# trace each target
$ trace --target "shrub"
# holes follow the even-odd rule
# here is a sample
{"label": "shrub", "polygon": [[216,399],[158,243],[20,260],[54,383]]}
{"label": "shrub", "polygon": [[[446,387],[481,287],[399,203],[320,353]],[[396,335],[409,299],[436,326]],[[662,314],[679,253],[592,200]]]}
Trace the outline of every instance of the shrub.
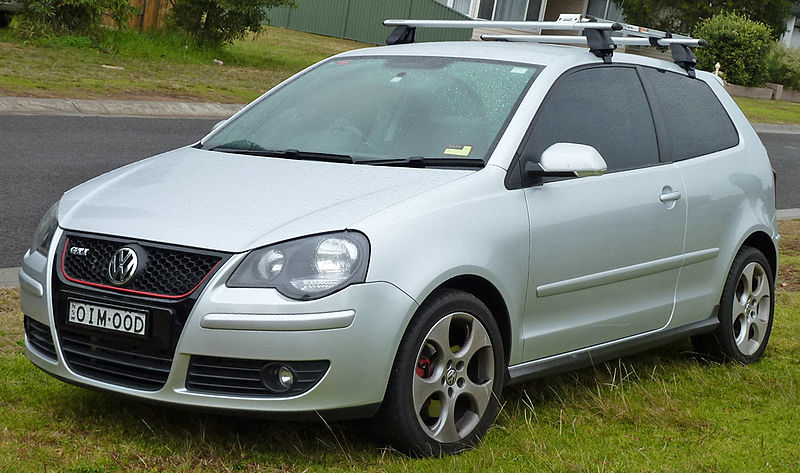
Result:
{"label": "shrub", "polygon": [[295,6],[294,0],[173,0],[173,5],[171,11],[172,20],[175,25],[189,33],[197,43],[205,45],[220,45],[232,42],[245,36],[248,31],[257,33],[261,31],[261,25],[268,21],[267,10],[274,7],[283,6]]}
{"label": "shrub", "polygon": [[776,44],[768,59],[767,68],[768,73],[767,76],[768,81],[784,85],[786,87],[796,90],[800,90],[800,51],[794,49],[788,48],[781,44]]}
{"label": "shrub", "polygon": [[728,82],[745,86],[760,86],[764,84],[767,73],[766,66],[772,46],[771,29],[764,23],[753,21],[746,16],[735,13],[726,12],[701,21],[694,30],[694,36],[708,41],[708,48],[697,48],[698,68],[713,71],[715,63],[719,62]]}
{"label": "shrub", "polygon": [[101,22],[103,14],[108,14],[116,23],[120,27],[126,27],[130,18],[135,11],[128,0],[19,0],[23,7],[20,26],[22,35],[30,37],[46,36],[54,34],[73,33],[86,34],[97,28]]}

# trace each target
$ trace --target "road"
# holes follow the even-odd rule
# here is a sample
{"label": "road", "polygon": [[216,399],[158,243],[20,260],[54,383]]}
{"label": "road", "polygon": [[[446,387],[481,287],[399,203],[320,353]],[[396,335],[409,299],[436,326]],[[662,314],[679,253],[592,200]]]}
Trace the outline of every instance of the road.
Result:
{"label": "road", "polygon": [[[65,191],[93,177],[115,168],[155,154],[195,142],[208,132],[217,120],[191,119],[116,118],[71,116],[0,116],[0,268],[19,266],[30,239],[40,218],[51,204]],[[778,173],[778,208],[800,208],[800,139],[800,135],[762,134],[762,138]]]}
{"label": "road", "polygon": [[19,266],[41,216],[65,191],[95,176],[132,162],[197,141],[206,134],[217,120],[187,119],[119,118],[71,116],[33,116],[14,115],[0,117],[0,268]]}

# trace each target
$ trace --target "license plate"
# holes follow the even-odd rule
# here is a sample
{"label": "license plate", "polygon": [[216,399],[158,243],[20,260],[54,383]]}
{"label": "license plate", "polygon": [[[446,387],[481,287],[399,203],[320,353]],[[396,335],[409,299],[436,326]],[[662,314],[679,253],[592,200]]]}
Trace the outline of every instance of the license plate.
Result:
{"label": "license plate", "polygon": [[69,301],[69,308],[68,323],[84,325],[114,331],[127,333],[144,336],[146,334],[147,318],[147,313],[123,309],[106,307],[77,301]]}

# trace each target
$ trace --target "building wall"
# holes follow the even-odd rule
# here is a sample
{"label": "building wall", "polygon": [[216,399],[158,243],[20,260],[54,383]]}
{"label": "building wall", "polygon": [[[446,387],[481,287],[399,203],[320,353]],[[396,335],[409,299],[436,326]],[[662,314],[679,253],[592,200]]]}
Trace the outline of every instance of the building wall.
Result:
{"label": "building wall", "polygon": [[[296,0],[297,8],[272,8],[268,13],[270,25],[375,44],[383,44],[393,29],[383,26],[382,22],[387,19],[428,19],[451,20],[470,19],[465,15],[461,14],[434,0]],[[416,31],[416,41],[438,41],[469,40],[471,36],[471,29],[441,29],[421,28]]]}

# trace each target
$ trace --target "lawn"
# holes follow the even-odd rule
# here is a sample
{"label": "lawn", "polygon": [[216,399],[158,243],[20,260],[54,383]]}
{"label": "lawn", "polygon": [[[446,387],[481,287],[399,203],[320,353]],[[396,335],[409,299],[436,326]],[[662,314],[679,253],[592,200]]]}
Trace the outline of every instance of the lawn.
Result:
{"label": "lawn", "polygon": [[[139,35],[133,32],[108,33],[101,40],[69,36],[22,42],[8,28],[0,30],[0,95],[96,99],[211,101],[225,103],[244,103],[250,101],[289,76],[322,59],[341,52],[367,46],[361,43],[298,32],[281,28],[266,27],[263,33],[219,50],[202,49],[190,46],[180,36],[152,35]],[[221,59],[225,64],[221,66],[214,63],[212,59]]]}
{"label": "lawn", "polygon": [[759,99],[754,99],[735,97],[734,99],[741,109],[751,122],[758,123],[781,124],[791,124],[796,125],[800,124],[800,103]]}
{"label": "lawn", "polygon": [[70,386],[49,377],[29,363],[23,353],[18,290],[0,290],[0,472],[299,472],[360,471],[402,472],[527,471],[588,472],[796,472],[800,470],[800,336],[800,221],[782,222],[782,272],[779,280],[774,331],[765,359],[752,366],[710,363],[694,357],[686,341],[597,367],[508,388],[504,393],[502,414],[482,445],[473,451],[443,459],[410,459],[373,443],[362,423],[296,424],[226,417],[153,406]]}

